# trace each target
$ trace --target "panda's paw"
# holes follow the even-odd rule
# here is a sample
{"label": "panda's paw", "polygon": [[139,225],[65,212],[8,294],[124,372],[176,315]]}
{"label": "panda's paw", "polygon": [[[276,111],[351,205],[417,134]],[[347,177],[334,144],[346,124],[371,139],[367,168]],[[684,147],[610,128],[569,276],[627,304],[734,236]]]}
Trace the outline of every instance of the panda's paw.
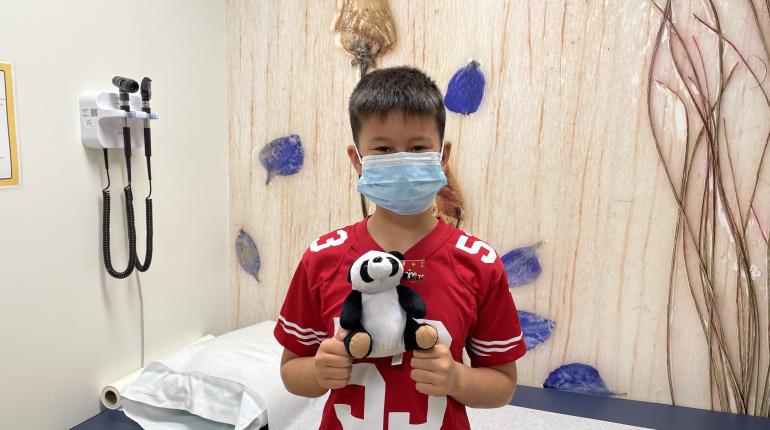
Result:
{"label": "panda's paw", "polygon": [[348,352],[352,357],[356,359],[360,359],[364,358],[370,354],[371,350],[371,344],[372,346],[371,338],[369,334],[365,332],[359,332],[351,336],[347,346]]}
{"label": "panda's paw", "polygon": [[415,336],[416,343],[419,348],[425,350],[432,348],[438,341],[438,333],[436,329],[432,326],[427,324],[421,324],[416,331]]}

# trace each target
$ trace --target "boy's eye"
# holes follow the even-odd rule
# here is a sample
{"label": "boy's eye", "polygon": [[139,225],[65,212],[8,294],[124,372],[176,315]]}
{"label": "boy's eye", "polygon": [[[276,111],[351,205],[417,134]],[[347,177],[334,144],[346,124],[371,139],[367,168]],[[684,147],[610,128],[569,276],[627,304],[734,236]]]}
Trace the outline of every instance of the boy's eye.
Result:
{"label": "boy's eye", "polygon": [[382,147],[378,147],[374,148],[375,151],[382,152],[386,152],[390,151],[390,149],[389,147],[381,146]]}
{"label": "boy's eye", "polygon": [[426,146],[415,146],[411,148],[411,150],[416,152],[421,151],[428,149],[428,147]]}

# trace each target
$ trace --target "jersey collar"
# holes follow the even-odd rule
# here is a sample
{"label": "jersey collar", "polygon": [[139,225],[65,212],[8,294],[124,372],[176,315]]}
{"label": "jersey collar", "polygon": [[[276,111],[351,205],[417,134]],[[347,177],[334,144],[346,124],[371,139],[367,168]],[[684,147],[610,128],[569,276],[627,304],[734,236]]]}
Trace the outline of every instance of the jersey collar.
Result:
{"label": "jersey collar", "polygon": [[[430,232],[405,252],[404,256],[406,260],[419,260],[428,258],[432,254],[446,241],[452,230],[450,226],[440,217],[436,217],[438,222]],[[359,251],[365,252],[371,250],[376,250],[386,252],[380,245],[376,243],[369,233],[367,226],[368,221],[371,215],[353,225],[353,243]]]}

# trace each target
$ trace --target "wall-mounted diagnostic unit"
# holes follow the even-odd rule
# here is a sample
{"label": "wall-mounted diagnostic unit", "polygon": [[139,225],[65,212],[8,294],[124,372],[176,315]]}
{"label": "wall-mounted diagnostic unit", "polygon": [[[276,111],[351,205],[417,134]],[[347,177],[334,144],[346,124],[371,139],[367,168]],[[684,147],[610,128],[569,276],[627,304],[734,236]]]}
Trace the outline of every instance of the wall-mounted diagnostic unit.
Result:
{"label": "wall-mounted diagnostic unit", "polygon": [[[132,79],[116,76],[111,80],[118,92],[107,92],[87,91],[82,93],[79,98],[81,136],[83,145],[91,149],[103,150],[107,182],[106,187],[102,190],[103,202],[103,253],[105,268],[110,275],[116,278],[126,278],[136,269],[143,272],[149,269],[152,258],[153,221],[152,214],[152,179],[150,159],[151,155],[151,121],[158,119],[158,114],[150,110],[151,86],[151,79],[146,77],[141,81],[141,85]],[[110,183],[108,149],[122,149],[125,157],[127,177],[127,184],[124,188],[129,250],[129,260],[125,270],[117,270],[113,267],[110,252]],[[131,160],[132,149],[144,147],[149,185],[149,193],[145,200],[146,218],[146,246],[145,261],[141,261],[136,252],[136,234],[133,206]]]}

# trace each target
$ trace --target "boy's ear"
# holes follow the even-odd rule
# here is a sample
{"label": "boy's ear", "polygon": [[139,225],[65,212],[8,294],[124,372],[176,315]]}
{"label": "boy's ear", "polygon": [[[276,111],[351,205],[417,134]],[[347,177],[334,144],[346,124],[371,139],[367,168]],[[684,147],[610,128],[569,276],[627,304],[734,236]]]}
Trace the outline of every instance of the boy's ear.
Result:
{"label": "boy's ear", "polygon": [[349,145],[347,149],[347,153],[350,159],[351,163],[359,176],[359,178],[362,173],[362,168],[355,145]]}
{"label": "boy's ear", "polygon": [[394,256],[398,259],[402,261],[406,260],[405,259],[404,255],[397,251],[389,251],[388,253]]}
{"label": "boy's ear", "polygon": [[449,161],[450,153],[451,155],[452,146],[452,142],[448,140],[444,140],[443,145],[443,155],[442,160],[440,160],[442,167],[445,167]]}

